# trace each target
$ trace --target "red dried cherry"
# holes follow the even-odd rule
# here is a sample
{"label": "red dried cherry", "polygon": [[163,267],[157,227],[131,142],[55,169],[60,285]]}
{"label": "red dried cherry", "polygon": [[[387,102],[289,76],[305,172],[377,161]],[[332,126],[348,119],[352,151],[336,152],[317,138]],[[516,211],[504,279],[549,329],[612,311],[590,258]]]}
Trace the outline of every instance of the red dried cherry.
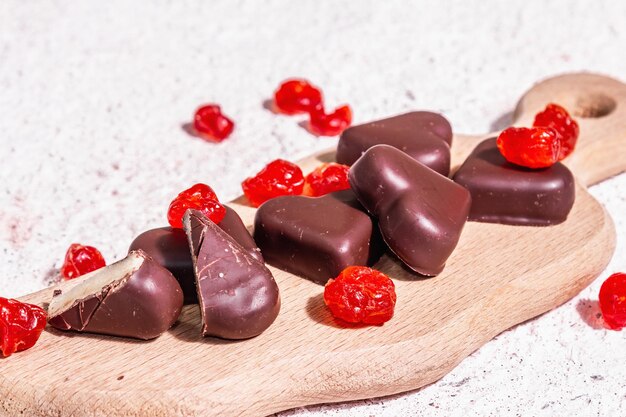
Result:
{"label": "red dried cherry", "polygon": [[551,128],[542,127],[524,128],[510,127],[501,132],[497,139],[497,145],[504,158],[511,163],[530,168],[542,168],[551,166],[558,161],[561,147],[557,132]]}
{"label": "red dried cherry", "polygon": [[7,357],[16,352],[23,351],[32,347],[38,340],[46,324],[46,314],[43,309],[35,305],[23,303],[16,300],[0,297],[0,350],[3,356]]}
{"label": "red dried cherry", "polygon": [[336,163],[324,163],[306,176],[303,194],[310,196],[321,196],[332,192],[344,190],[350,188],[348,177],[349,166]]}
{"label": "red dried cherry", "polygon": [[276,109],[280,112],[289,115],[304,113],[308,113],[317,107],[322,103],[322,92],[308,81],[303,79],[291,79],[282,83],[274,93],[274,101]]}
{"label": "red dried cherry", "polygon": [[393,317],[396,300],[395,286],[392,280],[381,272],[364,266],[352,266],[343,270],[337,278],[329,280],[325,287],[324,294],[324,300],[333,316],[349,323],[382,324]]}
{"label": "red dried cherry", "polygon": [[301,170],[297,165],[285,160],[277,159],[267,165],[253,177],[250,177],[243,181],[242,188],[245,195],[253,206],[257,207],[269,199],[280,196],[289,195],[301,195],[304,184],[304,177]]}
{"label": "red dried cherry", "polygon": [[599,294],[599,304],[605,323],[610,329],[619,330],[626,327],[626,273],[615,273],[608,278],[602,285]]}
{"label": "red dried cherry", "polygon": [[220,142],[227,138],[232,132],[234,128],[234,122],[222,113],[220,106],[213,104],[208,104],[197,109],[194,116],[194,127],[197,133],[202,137]]}
{"label": "red dried cherry", "polygon": [[213,189],[206,184],[198,183],[188,189],[181,192],[170,204],[167,215],[169,224],[174,228],[182,228],[182,218],[188,209],[192,209],[199,210],[216,224],[222,221],[226,213],[226,209],[219,201]]}
{"label": "red dried cherry", "polygon": [[93,271],[103,267],[106,265],[105,261],[100,251],[94,247],[73,243],[68,249],[65,256],[64,262],[61,268],[61,275],[66,279],[72,279]]}
{"label": "red dried cherry", "polygon": [[578,124],[569,114],[564,108],[554,103],[549,103],[542,112],[536,114],[533,126],[538,127],[549,127],[556,130],[560,137],[561,147],[561,151],[559,155],[559,161],[565,158],[574,150],[579,134],[579,128]]}
{"label": "red dried cherry", "polygon": [[314,134],[321,136],[335,136],[340,134],[352,123],[352,112],[350,106],[344,105],[337,108],[331,113],[325,113],[324,109],[321,105],[310,113],[310,119],[309,123],[310,129]]}

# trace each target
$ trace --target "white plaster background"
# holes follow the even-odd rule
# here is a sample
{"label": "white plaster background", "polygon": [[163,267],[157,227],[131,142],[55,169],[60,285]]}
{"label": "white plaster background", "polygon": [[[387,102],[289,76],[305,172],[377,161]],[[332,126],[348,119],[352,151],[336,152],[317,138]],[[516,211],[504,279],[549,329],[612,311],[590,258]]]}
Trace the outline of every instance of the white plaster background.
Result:
{"label": "white plaster background", "polygon": [[[411,109],[429,109],[444,112],[457,132],[480,133],[506,126],[508,113],[524,91],[541,78],[567,71],[596,71],[626,79],[626,1],[352,1],[115,1],[101,2],[0,0],[0,295],[17,296],[37,290],[55,278],[67,245],[75,241],[100,247],[108,262],[122,258],[131,239],[144,229],[165,225],[167,205],[174,194],[199,180],[211,184],[224,201],[239,195],[239,182],[277,156],[294,160],[335,143],[335,139],[313,137],[296,123],[300,119],[275,116],[261,106],[281,80],[295,76],[307,77],[324,89],[329,105],[351,103],[357,123]],[[626,175],[622,175],[590,189],[615,218],[619,245],[611,265],[590,288],[560,308],[502,334],[468,358],[442,380],[420,391],[382,399],[293,410],[282,416],[309,416],[626,415],[626,333],[598,329],[596,298],[600,284],[611,272],[626,270]],[[210,144],[189,136],[182,128],[197,105],[217,101],[237,123],[235,134],[221,145]]]}

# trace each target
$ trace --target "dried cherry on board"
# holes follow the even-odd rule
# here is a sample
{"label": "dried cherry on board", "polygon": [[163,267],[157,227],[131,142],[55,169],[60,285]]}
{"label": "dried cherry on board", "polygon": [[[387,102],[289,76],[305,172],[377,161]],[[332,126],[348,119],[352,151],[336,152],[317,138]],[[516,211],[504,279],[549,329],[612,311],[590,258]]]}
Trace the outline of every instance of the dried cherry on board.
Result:
{"label": "dried cherry on board", "polygon": [[213,189],[206,184],[198,183],[178,194],[170,204],[167,215],[169,223],[173,228],[182,228],[182,218],[188,209],[193,209],[201,211],[204,215],[208,217],[216,224],[222,221],[226,214],[226,209],[219,201]]}
{"label": "dried cherry on board", "polygon": [[290,195],[298,195],[302,194],[304,183],[304,177],[301,169],[296,165],[280,158],[269,163],[259,172],[254,176],[248,178],[242,182],[242,187],[244,194],[253,206],[257,207],[269,199],[281,196]]}
{"label": "dried cherry on board", "polygon": [[350,185],[348,179],[349,166],[336,163],[325,163],[319,166],[305,177],[305,182],[303,194],[309,196],[318,197],[333,192],[349,189]]}
{"label": "dried cherry on board", "polygon": [[5,358],[16,352],[23,351],[32,347],[38,340],[46,324],[46,314],[44,310],[37,305],[23,303],[17,300],[0,297],[0,351]]}
{"label": "dried cherry on board", "polygon": [[388,321],[393,317],[396,301],[395,285],[391,279],[381,272],[368,267],[352,266],[345,269],[334,279],[330,279],[325,286],[324,295],[324,300],[334,317],[349,323],[358,323],[380,325]]}

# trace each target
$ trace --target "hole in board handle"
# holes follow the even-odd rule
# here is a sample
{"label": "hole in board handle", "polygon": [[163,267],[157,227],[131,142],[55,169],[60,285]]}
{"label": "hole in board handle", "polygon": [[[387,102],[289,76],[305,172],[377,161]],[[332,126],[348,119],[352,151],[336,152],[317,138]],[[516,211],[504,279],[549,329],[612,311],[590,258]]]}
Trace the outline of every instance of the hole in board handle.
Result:
{"label": "hole in board handle", "polygon": [[590,94],[579,98],[576,103],[576,106],[573,112],[575,116],[583,118],[598,118],[606,116],[613,112],[617,106],[616,100],[604,94],[597,93],[595,94]]}

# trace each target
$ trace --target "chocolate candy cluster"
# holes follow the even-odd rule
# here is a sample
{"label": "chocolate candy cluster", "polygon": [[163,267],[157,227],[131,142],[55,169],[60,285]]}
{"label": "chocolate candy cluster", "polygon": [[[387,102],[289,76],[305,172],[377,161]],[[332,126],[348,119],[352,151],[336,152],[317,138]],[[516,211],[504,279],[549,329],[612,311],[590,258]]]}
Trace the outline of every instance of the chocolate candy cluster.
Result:
{"label": "chocolate candy cluster", "polygon": [[56,293],[51,302],[49,312],[49,324],[61,330],[69,330],[143,339],[155,338],[170,328],[178,318],[184,303],[199,303],[203,323],[202,334],[229,339],[245,339],[259,335],[273,323],[280,309],[279,289],[272,275],[263,262],[263,257],[238,214],[228,206],[224,206],[225,214],[218,226],[200,210],[187,209],[182,220],[184,229],[169,227],[153,229],[140,234],[131,244],[128,257],[121,261],[77,278],[78,282],[69,291]]}
{"label": "chocolate candy cluster", "polygon": [[[419,276],[435,276],[441,272],[458,243],[466,220],[540,226],[563,223],[574,203],[574,180],[570,171],[558,161],[540,169],[516,165],[504,156],[495,138],[483,141],[449,180],[452,133],[450,123],[441,114],[419,111],[351,127],[342,132],[337,149],[337,164],[325,164],[305,178],[298,166],[279,159],[243,183],[247,198],[257,207],[252,237],[235,211],[219,202],[212,189],[200,183],[179,194],[169,207],[170,227],[149,230],[136,237],[125,260],[87,274],[77,286],[52,298],[49,323],[57,328],[145,339],[154,338],[168,329],[177,319],[184,303],[199,303],[202,320],[202,335],[231,339],[245,339],[259,335],[273,323],[280,309],[279,288],[264,262],[323,285],[335,277],[333,294],[345,294],[328,300],[356,296],[346,291],[348,285],[364,292],[354,299],[367,304],[365,287],[381,281],[387,288],[386,313],[378,318],[374,306],[363,321],[380,324],[392,317],[395,300],[392,281],[383,275],[376,279],[362,274],[381,274],[369,269],[348,269],[373,266],[386,251]],[[357,316],[342,311],[342,316]],[[353,280],[339,278],[354,275]]]}

